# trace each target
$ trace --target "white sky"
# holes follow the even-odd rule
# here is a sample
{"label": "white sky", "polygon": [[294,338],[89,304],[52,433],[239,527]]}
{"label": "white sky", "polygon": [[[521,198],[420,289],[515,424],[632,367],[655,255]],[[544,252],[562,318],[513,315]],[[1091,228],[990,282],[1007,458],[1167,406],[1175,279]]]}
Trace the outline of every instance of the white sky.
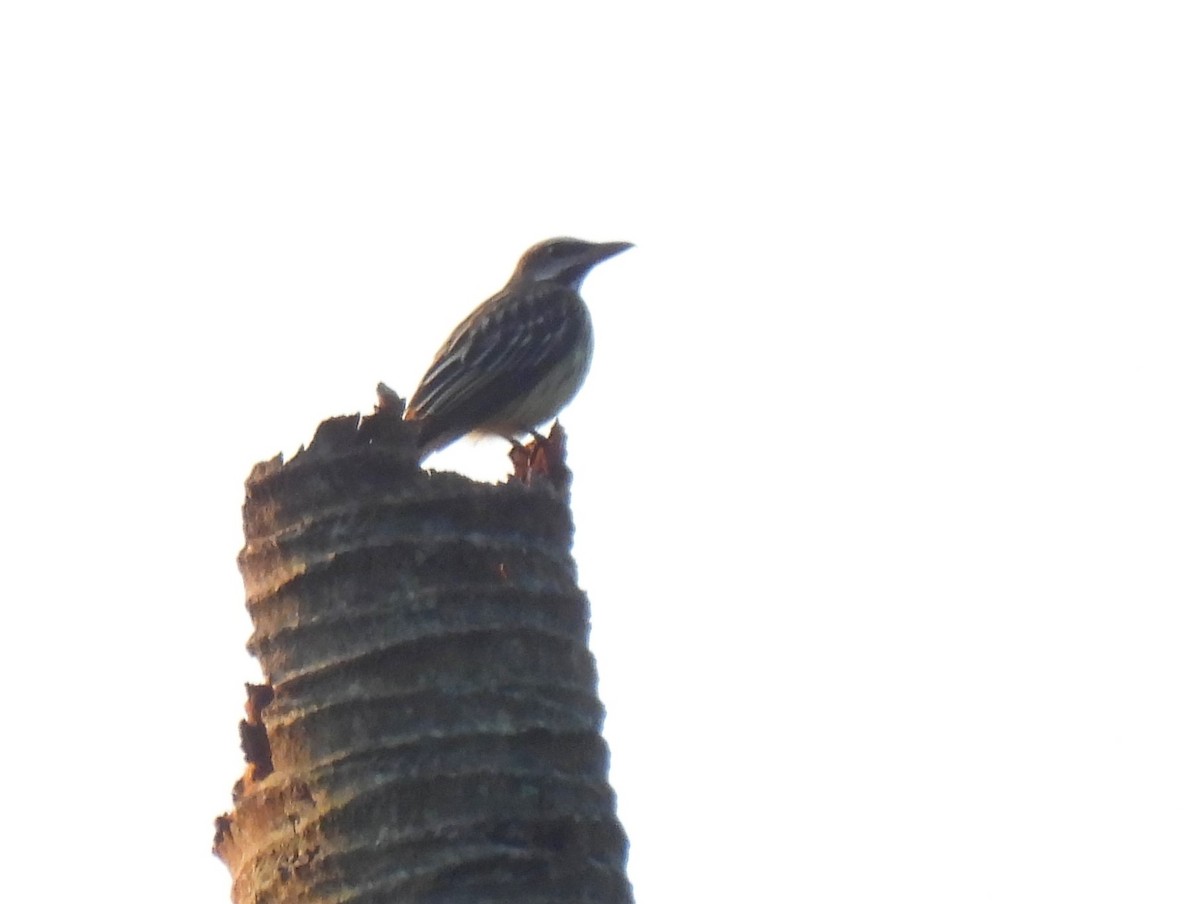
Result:
{"label": "white sky", "polygon": [[[1192,3],[446,4],[241,3],[11,3],[0,14],[0,277],[6,575],[4,648],[7,881],[15,899],[156,901],[182,878],[184,904],[227,900],[229,877],[207,848],[241,766],[236,734],[244,680],[256,678],[237,569],[242,482],[254,462],[305,442],[323,417],[370,408],[378,379],[407,394],[450,328],[503,282],[526,245],[555,234],[638,243],[585,284],[599,339],[591,380],[567,414],[582,585],[589,591],[620,815],[631,838],[630,874],[640,902],[1196,901],[1200,768],[1198,319],[1200,36]],[[506,470],[503,444],[449,450],[438,462],[491,480]]]}

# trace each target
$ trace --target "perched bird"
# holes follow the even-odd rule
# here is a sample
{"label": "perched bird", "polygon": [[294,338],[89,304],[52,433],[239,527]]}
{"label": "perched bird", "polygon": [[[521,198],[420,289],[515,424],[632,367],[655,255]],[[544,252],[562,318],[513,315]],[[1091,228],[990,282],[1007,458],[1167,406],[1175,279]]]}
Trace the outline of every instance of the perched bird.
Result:
{"label": "perched bird", "polygon": [[571,238],[553,238],[535,245],[522,256],[506,286],[471,313],[449,336],[415,391],[403,417],[420,422],[419,446],[422,458],[468,434],[495,434],[514,441],[554,417],[576,395],[589,370],[593,349],[593,334],[589,313],[579,293],[584,278],[595,265],[633,246],[625,242],[593,243]]}

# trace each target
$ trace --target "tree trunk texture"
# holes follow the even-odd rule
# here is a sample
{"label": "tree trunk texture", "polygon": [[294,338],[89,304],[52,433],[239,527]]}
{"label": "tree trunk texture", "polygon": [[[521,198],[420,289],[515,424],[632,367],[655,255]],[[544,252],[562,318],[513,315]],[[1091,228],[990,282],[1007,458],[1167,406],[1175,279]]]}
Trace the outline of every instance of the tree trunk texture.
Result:
{"label": "tree trunk texture", "polygon": [[249,768],[234,790],[234,810],[218,819],[214,852],[229,866],[237,904],[292,902],[474,904],[633,901],[625,870],[627,840],[615,814],[594,661],[588,649],[589,611],[570,552],[573,529],[559,432],[556,469],[530,470],[535,453],[518,462],[518,477],[499,485],[478,484],[456,474],[423,471],[417,462],[412,425],[386,402],[374,417],[335,418],[322,424],[309,447],[284,464],[281,457],[257,465],[248,480],[244,517],[246,544],[239,558],[254,630],[248,647],[261,663],[267,683],[248,687],[247,717],[240,727]]}

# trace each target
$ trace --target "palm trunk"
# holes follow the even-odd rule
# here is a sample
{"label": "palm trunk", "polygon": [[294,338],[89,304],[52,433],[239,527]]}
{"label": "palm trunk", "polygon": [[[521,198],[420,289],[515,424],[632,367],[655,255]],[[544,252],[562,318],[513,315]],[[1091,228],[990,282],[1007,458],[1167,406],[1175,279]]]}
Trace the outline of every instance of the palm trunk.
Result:
{"label": "palm trunk", "polygon": [[577,586],[565,466],[556,480],[531,478],[486,486],[454,474],[425,472],[417,465],[412,424],[398,420],[396,407],[384,407],[372,418],[337,418],[323,423],[309,448],[285,464],[280,457],[256,466],[247,483],[244,548],[240,558],[254,630],[249,647],[261,663],[269,686],[253,688],[242,735],[250,768],[235,789],[235,810],[219,819],[215,851],[232,872],[234,902],[434,902],[550,904],[633,901],[625,870],[627,842],[614,811],[594,661],[587,647],[589,603]]}

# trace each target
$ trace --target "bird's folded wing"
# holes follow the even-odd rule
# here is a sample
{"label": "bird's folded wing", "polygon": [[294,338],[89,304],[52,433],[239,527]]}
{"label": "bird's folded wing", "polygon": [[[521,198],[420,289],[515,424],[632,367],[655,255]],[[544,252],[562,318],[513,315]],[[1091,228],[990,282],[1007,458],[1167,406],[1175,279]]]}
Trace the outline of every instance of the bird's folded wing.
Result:
{"label": "bird's folded wing", "polygon": [[552,285],[532,290],[526,288],[517,298],[504,292],[479,307],[448,340],[414,394],[409,407],[415,417],[460,422],[485,421],[490,414],[503,409],[529,391],[571,352],[586,328],[586,312],[570,290]]}

